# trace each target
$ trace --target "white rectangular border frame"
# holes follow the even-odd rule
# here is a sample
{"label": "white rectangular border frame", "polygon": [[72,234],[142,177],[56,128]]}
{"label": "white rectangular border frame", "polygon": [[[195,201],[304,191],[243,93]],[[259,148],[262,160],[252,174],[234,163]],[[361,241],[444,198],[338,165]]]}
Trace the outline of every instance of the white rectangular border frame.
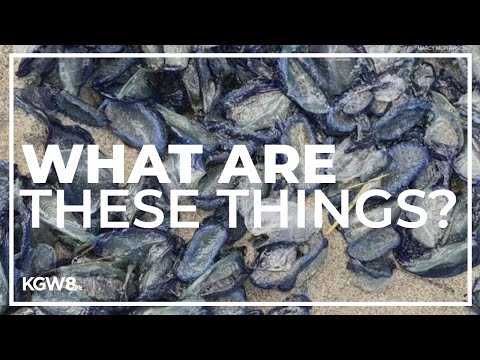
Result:
{"label": "white rectangular border frame", "polygon": [[[472,261],[472,142],[472,53],[466,53],[187,53],[69,53],[10,53],[9,58],[9,178],[10,209],[14,208],[14,174],[13,170],[14,158],[14,63],[15,59],[28,58],[179,58],[316,58],[465,58],[468,62],[468,131],[468,179],[467,183],[468,193],[468,253],[467,258],[468,300],[457,302],[79,302],[17,302],[14,298],[14,260],[13,231],[9,231],[9,260],[9,306],[108,306],[153,307],[163,306],[167,307],[188,306],[255,306],[259,307],[282,306],[310,306],[333,307],[367,307],[371,306],[384,307],[401,307],[405,306],[424,307],[455,307],[472,306],[472,288],[473,284]],[[10,229],[14,229],[14,213],[10,211],[9,223]]]}

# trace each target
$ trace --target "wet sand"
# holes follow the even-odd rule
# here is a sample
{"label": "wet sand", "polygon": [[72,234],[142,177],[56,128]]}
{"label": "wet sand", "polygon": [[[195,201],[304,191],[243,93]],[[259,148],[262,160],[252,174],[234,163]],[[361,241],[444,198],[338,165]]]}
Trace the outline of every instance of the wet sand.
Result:
{"label": "wet sand", "polygon": [[[426,302],[454,302],[465,301],[467,296],[467,280],[466,273],[458,276],[446,279],[427,279],[418,277],[396,269],[392,285],[380,292],[368,293],[355,287],[346,266],[348,258],[345,253],[346,243],[339,232],[334,233],[328,238],[329,242],[328,255],[325,262],[308,281],[290,293],[306,292],[313,301],[365,302],[370,301],[395,302],[421,301]],[[313,313],[318,314],[469,314],[469,309],[462,307],[315,307]],[[22,158],[21,145],[27,143],[34,144],[39,155],[43,152],[43,141],[46,135],[44,127],[37,121],[20,110],[15,110],[15,139],[14,143],[16,159],[21,173],[27,173],[27,169]],[[10,46],[0,46],[0,153],[0,160],[8,160],[8,53],[12,51]],[[91,133],[96,142],[107,155],[111,154],[111,145],[123,143],[107,129],[95,128],[81,125]],[[254,301],[282,301],[289,293],[260,289],[247,282],[246,287],[249,300]],[[128,174],[136,158],[137,150],[125,146],[125,169]],[[180,231],[179,235],[187,239],[191,238],[192,231]],[[76,124],[72,121],[62,117],[63,124]],[[474,271],[476,276],[480,276],[480,268]],[[197,216],[196,220],[207,214],[203,212]],[[21,51],[20,47],[14,51]]]}

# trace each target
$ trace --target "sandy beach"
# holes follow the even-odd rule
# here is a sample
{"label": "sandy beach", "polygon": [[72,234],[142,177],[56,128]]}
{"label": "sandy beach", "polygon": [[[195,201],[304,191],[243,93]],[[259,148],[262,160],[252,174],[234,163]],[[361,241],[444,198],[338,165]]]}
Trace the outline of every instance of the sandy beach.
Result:
{"label": "sandy beach", "polygon": [[[467,295],[467,273],[447,279],[428,279],[419,277],[397,269],[391,285],[381,292],[368,293],[354,286],[349,272],[346,268],[348,258],[345,253],[346,243],[342,236],[339,232],[335,232],[328,238],[329,244],[328,254],[325,262],[307,282],[290,293],[297,293],[304,289],[313,301],[334,302],[367,302],[371,301],[392,302],[457,302],[466,301]],[[42,154],[44,142],[46,138],[46,128],[32,117],[19,110],[15,110],[15,137],[14,141],[16,161],[22,174],[26,174],[27,170],[22,158],[21,145],[27,143],[34,144],[38,155]],[[391,307],[387,306],[377,307],[332,307],[315,307],[313,313],[318,314],[454,314],[466,315],[470,313],[469,309],[464,307]],[[8,54],[13,51],[11,46],[0,46],[0,160],[8,160]],[[111,154],[111,145],[123,143],[106,128],[95,128],[82,125],[85,129],[89,131],[103,152],[107,155]],[[247,281],[246,288],[249,300],[254,301],[282,301],[289,293],[259,289]],[[125,146],[125,169],[128,174],[138,153],[135,149]],[[191,235],[191,231],[185,231],[179,234],[187,240]],[[61,116],[63,124],[76,124],[71,120]],[[480,269],[476,268],[474,272],[474,277],[480,276]],[[201,212],[196,217],[204,217],[207,212]],[[19,51],[21,46],[14,50]]]}

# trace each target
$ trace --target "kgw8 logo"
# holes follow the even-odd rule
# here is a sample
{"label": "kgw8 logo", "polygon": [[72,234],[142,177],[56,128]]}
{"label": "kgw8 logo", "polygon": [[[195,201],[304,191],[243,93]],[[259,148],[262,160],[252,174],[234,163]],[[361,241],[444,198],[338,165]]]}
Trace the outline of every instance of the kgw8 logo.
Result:
{"label": "kgw8 logo", "polygon": [[29,290],[32,291],[52,291],[56,290],[59,291],[63,289],[70,291],[82,291],[83,289],[81,286],[76,284],[76,279],[73,277],[63,277],[59,278],[55,277],[46,278],[42,277],[32,277],[30,278],[23,278],[23,291]]}

